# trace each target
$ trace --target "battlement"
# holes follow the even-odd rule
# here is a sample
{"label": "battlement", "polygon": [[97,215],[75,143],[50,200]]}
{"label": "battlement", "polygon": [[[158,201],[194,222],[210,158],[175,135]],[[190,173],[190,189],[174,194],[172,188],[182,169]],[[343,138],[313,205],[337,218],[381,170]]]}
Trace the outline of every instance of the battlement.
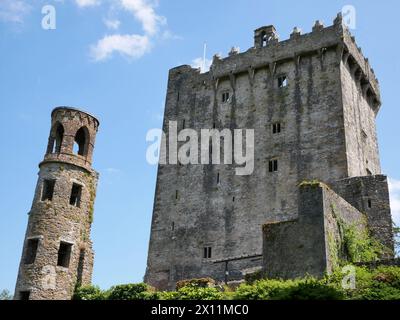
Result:
{"label": "battlement", "polygon": [[[271,25],[258,28],[254,31],[254,46],[241,53],[234,47],[225,58],[218,54],[214,55],[210,71],[205,73],[214,80],[244,73],[254,73],[257,69],[268,68],[274,75],[277,65],[293,60],[298,66],[302,57],[317,55],[322,59],[328,50],[335,50],[339,58],[349,69],[354,79],[360,87],[364,96],[369,102],[375,112],[379,111],[381,101],[379,83],[371,66],[368,59],[364,57],[361,48],[357,46],[355,38],[343,23],[341,12],[339,13],[331,26],[325,27],[321,21],[317,20],[312,28],[312,32],[303,34],[298,27],[294,27],[289,39],[280,41],[275,27]],[[200,70],[186,65],[170,69],[170,74],[185,73],[200,74]]]}
{"label": "battlement", "polygon": [[47,150],[43,161],[40,166],[44,163],[53,162],[58,162],[74,164],[83,168],[90,172],[93,171],[91,167],[92,159],[96,136],[100,123],[98,119],[89,113],[80,110],[76,108],[68,107],[57,107],[52,111],[51,118],[51,130]]}

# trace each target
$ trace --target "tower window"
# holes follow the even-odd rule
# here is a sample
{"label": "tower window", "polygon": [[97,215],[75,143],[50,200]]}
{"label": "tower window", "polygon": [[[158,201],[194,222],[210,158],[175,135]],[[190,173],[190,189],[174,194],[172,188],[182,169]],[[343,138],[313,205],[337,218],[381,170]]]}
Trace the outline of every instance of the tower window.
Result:
{"label": "tower window", "polygon": [[372,200],[370,199],[369,198],[367,202],[368,204],[368,208],[372,208]]}
{"label": "tower window", "polygon": [[175,197],[176,201],[179,197],[179,193],[178,190],[176,190]]}
{"label": "tower window", "polygon": [[278,160],[276,159],[272,159],[274,160],[270,160],[269,163],[269,172],[274,172],[278,171]]}
{"label": "tower window", "polygon": [[88,152],[89,133],[87,128],[85,127],[81,127],[77,132],[75,136],[75,139],[74,148],[73,152],[81,156],[86,156]]}
{"label": "tower window", "polygon": [[47,180],[47,179],[43,181],[43,184],[41,201],[52,201],[54,192],[55,182],[57,181],[53,180]]}
{"label": "tower window", "polygon": [[47,153],[60,153],[64,135],[64,128],[61,123],[58,122],[52,129],[49,142]]}
{"label": "tower window", "polygon": [[24,264],[32,264],[35,262],[35,258],[36,258],[39,241],[39,239],[28,239],[27,244],[25,258]]}
{"label": "tower window", "polygon": [[57,266],[59,266],[67,268],[69,267],[70,259],[72,248],[72,244],[64,242],[60,242],[60,245],[58,253],[58,259]]}
{"label": "tower window", "polygon": [[220,175],[221,174],[217,173],[217,184],[221,183],[220,182]]}
{"label": "tower window", "polygon": [[287,87],[288,83],[287,78],[287,76],[282,76],[278,77],[278,87],[280,88]]}
{"label": "tower window", "polygon": [[272,126],[272,130],[273,134],[276,134],[281,132],[281,123],[274,123]]}
{"label": "tower window", "polygon": [[20,291],[19,294],[19,300],[25,301],[29,300],[30,296],[30,291]]}
{"label": "tower window", "polygon": [[203,258],[206,259],[210,259],[212,256],[212,247],[204,247],[203,252]]}
{"label": "tower window", "polygon": [[75,207],[80,207],[82,191],[82,186],[78,184],[74,183],[73,182],[70,199],[70,205],[77,206]]}
{"label": "tower window", "polygon": [[182,125],[182,129],[185,129],[185,119],[183,119]]}
{"label": "tower window", "polygon": [[228,102],[229,102],[230,95],[228,91],[224,92],[222,94],[222,101],[223,103]]}

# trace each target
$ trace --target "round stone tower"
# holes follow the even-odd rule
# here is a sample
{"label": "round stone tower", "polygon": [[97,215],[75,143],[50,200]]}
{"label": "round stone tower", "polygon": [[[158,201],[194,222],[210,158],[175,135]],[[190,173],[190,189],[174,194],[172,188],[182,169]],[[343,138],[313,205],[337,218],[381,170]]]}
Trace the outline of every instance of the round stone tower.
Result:
{"label": "round stone tower", "polygon": [[86,285],[91,283],[92,270],[94,257],[90,235],[98,177],[98,173],[92,169],[92,158],[99,121],[88,113],[68,107],[59,107],[53,110],[51,128],[47,150],[44,159],[40,164],[39,176],[27,227],[14,298],[22,300],[56,299],[60,300],[71,299],[76,284]]}

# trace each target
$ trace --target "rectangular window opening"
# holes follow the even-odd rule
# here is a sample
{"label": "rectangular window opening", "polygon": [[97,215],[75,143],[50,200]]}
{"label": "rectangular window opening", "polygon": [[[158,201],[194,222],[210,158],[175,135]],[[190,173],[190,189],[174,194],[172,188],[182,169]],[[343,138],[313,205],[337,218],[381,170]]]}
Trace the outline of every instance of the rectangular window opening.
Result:
{"label": "rectangular window opening", "polygon": [[274,134],[276,134],[281,132],[281,124],[279,123],[274,123],[272,126],[273,135]]}
{"label": "rectangular window opening", "polygon": [[30,299],[30,293],[32,292],[28,291],[20,291],[19,294],[19,300],[26,301]]}
{"label": "rectangular window opening", "polygon": [[73,184],[70,197],[70,205],[72,205],[76,207],[80,207],[81,201],[82,190],[82,186],[78,184],[74,183]]}
{"label": "rectangular window opening", "polygon": [[37,253],[37,251],[39,243],[39,239],[28,239],[27,241],[27,245],[25,259],[25,264],[33,264],[35,261]]}
{"label": "rectangular window opening", "polygon": [[223,92],[222,95],[222,101],[223,103],[228,102],[229,102],[230,95],[229,92]]}
{"label": "rectangular window opening", "polygon": [[210,259],[212,256],[212,248],[210,247],[204,247],[203,254],[203,258],[206,259]]}
{"label": "rectangular window opening", "polygon": [[54,192],[55,182],[57,181],[53,180],[47,180],[47,179],[43,181],[42,194],[41,201],[52,201]]}
{"label": "rectangular window opening", "polygon": [[370,199],[368,199],[368,208],[372,208],[372,200]]}
{"label": "rectangular window opening", "polygon": [[58,253],[58,259],[57,266],[59,266],[67,268],[69,267],[70,260],[72,248],[72,244],[64,242],[61,242],[60,245]]}
{"label": "rectangular window opening", "polygon": [[287,78],[286,76],[282,76],[278,77],[278,87],[280,88],[287,87],[288,83]]}
{"label": "rectangular window opening", "polygon": [[217,184],[221,183],[220,182],[220,175],[221,174],[217,173]]}
{"label": "rectangular window opening", "polygon": [[269,163],[269,172],[274,172],[278,171],[278,160],[276,159],[272,159],[274,160],[270,160]]}
{"label": "rectangular window opening", "polygon": [[178,199],[179,195],[178,189],[177,191],[176,189],[175,197],[176,201]]}

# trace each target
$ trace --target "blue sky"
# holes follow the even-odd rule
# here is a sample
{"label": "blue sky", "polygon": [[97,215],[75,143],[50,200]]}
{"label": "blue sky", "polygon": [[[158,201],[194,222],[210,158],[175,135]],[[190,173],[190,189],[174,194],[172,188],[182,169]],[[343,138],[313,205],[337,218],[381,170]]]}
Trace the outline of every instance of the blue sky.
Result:
{"label": "blue sky", "polygon": [[[383,104],[378,120],[378,131],[382,169],[391,179],[392,207],[396,220],[400,223],[400,176],[399,167],[400,110],[398,103],[400,60],[397,22],[400,3],[396,0],[388,1],[275,1],[241,0],[231,1],[147,0],[0,0],[0,134],[2,143],[0,165],[3,170],[0,207],[0,288],[14,289],[26,226],[38,172],[38,163],[42,160],[46,147],[49,130],[51,109],[60,105],[80,107],[98,116],[101,122],[95,153],[94,166],[101,174],[92,233],[96,255],[93,282],[106,289],[115,284],[142,281],[145,269],[157,168],[147,164],[145,156],[147,145],[145,138],[147,130],[161,126],[168,73],[168,69],[181,64],[194,64],[203,54],[203,42],[207,43],[207,58],[211,59],[216,52],[226,56],[232,46],[239,46],[243,51],[252,46],[254,29],[263,25],[274,24],[282,39],[287,39],[295,25],[310,33],[314,21],[319,19],[329,26],[345,4],[356,7],[356,29],[352,31],[380,80]],[[56,30],[42,29],[43,5],[53,5],[56,10]]]}

